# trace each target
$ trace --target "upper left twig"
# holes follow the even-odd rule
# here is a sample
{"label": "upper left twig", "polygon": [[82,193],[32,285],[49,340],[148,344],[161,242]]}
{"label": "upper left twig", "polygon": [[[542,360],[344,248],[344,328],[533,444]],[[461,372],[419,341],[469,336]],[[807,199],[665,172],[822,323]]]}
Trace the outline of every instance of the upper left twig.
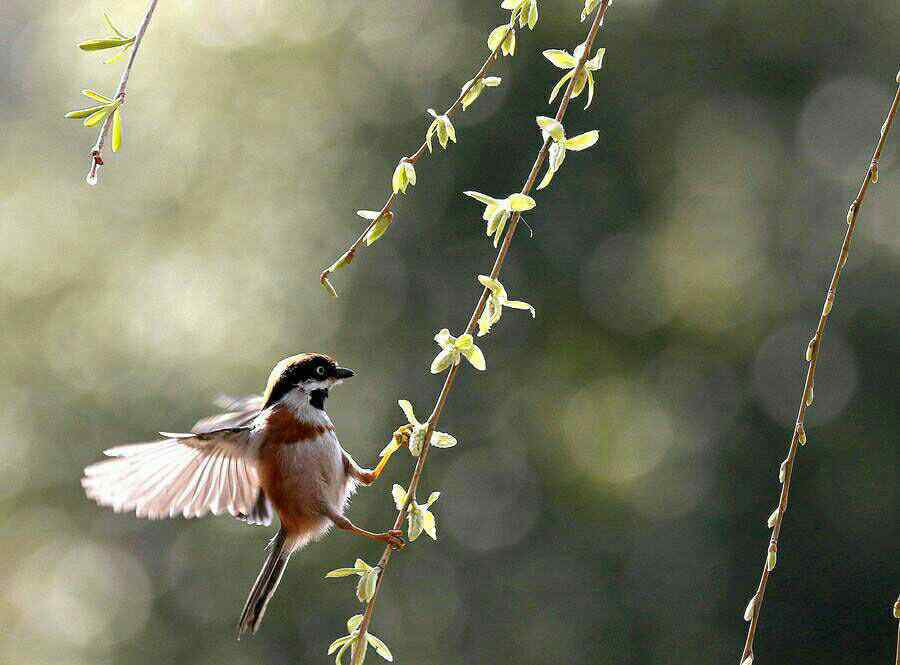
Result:
{"label": "upper left twig", "polygon": [[116,91],[113,97],[108,97],[88,88],[81,93],[99,104],[67,113],[65,118],[83,118],[85,127],[94,127],[100,123],[99,135],[90,152],[91,164],[85,181],[92,186],[98,184],[100,167],[104,164],[102,153],[108,135],[112,130],[112,149],[115,153],[120,148],[122,139],[122,106],[124,105],[127,85],[138,51],[157,4],[159,0],[150,0],[148,7],[136,33],[130,37],[116,28],[108,14],[104,14],[105,21],[112,34],[104,38],[87,40],[79,44],[79,48],[86,51],[94,51],[120,48],[120,52],[108,60],[107,64],[118,61],[130,52],[129,58],[123,71]]}

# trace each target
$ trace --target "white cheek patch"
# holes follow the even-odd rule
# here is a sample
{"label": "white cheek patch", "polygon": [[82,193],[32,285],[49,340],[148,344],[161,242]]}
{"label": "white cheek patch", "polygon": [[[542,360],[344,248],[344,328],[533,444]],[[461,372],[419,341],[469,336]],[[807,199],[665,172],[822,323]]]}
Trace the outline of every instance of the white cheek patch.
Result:
{"label": "white cheek patch", "polygon": [[316,390],[326,390],[332,386],[341,382],[331,378],[327,378],[322,380],[307,380],[302,383],[302,389],[306,392],[310,393]]}

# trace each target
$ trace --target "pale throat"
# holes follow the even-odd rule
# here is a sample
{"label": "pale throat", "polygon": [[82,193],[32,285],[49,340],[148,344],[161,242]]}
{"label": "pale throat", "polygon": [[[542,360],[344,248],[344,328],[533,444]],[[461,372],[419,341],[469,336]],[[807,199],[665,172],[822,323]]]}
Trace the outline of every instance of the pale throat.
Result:
{"label": "pale throat", "polygon": [[[324,388],[316,388],[311,392],[297,388],[288,393],[281,402],[289,408],[299,421],[315,425],[332,426],[332,423],[324,408],[324,396],[315,395],[320,390],[328,390]],[[321,408],[317,406],[321,402]]]}

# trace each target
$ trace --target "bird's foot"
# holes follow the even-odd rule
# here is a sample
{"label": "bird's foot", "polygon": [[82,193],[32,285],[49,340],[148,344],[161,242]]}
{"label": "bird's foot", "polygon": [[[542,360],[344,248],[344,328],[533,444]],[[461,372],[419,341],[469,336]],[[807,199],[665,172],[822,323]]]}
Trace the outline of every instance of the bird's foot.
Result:
{"label": "bird's foot", "polygon": [[395,551],[405,547],[406,543],[403,537],[402,538],[403,532],[400,530],[391,530],[384,533],[378,534],[380,540],[388,544]]}

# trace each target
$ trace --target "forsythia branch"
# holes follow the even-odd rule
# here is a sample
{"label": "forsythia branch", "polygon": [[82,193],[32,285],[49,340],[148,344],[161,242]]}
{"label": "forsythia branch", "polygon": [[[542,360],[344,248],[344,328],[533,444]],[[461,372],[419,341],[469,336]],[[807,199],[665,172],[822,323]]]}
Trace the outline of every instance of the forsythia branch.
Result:
{"label": "forsythia branch", "polygon": [[825,327],[835,299],[837,287],[848,255],[859,212],[870,185],[878,182],[878,165],[881,154],[900,104],[900,71],[897,75],[898,87],[881,130],[880,136],[858,192],[847,213],[847,227],[817,326],[806,350],[807,372],[795,426],[789,445],[788,453],[779,470],[779,479],[782,485],[778,504],[767,521],[772,531],[758,588],[746,607],[744,617],[749,623],[748,633],[739,663],[743,665],[752,665],[754,656],[753,646],[763,602],[767,581],[776,564],[779,537],[787,507],[794,466],[799,447],[806,444],[807,436],[804,427],[806,411],[813,401],[814,380]]}
{"label": "forsythia branch", "polygon": [[[435,406],[427,422],[423,445],[405,494],[405,500],[400,505],[394,525],[395,530],[401,528],[415,496],[429,453],[432,435],[443,411],[457,373],[462,363],[450,366]],[[380,571],[374,590],[368,599],[362,620],[356,628],[358,643],[365,645],[368,628],[372,618],[379,592],[384,580],[384,575],[393,553],[392,547],[386,547],[377,565]],[[488,280],[494,283],[498,278],[522,213],[514,210],[511,214]],[[596,7],[596,13],[574,70],[581,70],[587,61],[611,0],[601,0]],[[526,196],[533,190],[540,169],[547,157],[554,139],[546,135],[520,194]],[[493,292],[490,284],[484,287],[465,329],[464,335],[472,335]],[[562,122],[578,82],[574,76],[569,81],[555,117],[556,122]],[[365,655],[364,647],[353,652],[351,665],[360,665]]]}

